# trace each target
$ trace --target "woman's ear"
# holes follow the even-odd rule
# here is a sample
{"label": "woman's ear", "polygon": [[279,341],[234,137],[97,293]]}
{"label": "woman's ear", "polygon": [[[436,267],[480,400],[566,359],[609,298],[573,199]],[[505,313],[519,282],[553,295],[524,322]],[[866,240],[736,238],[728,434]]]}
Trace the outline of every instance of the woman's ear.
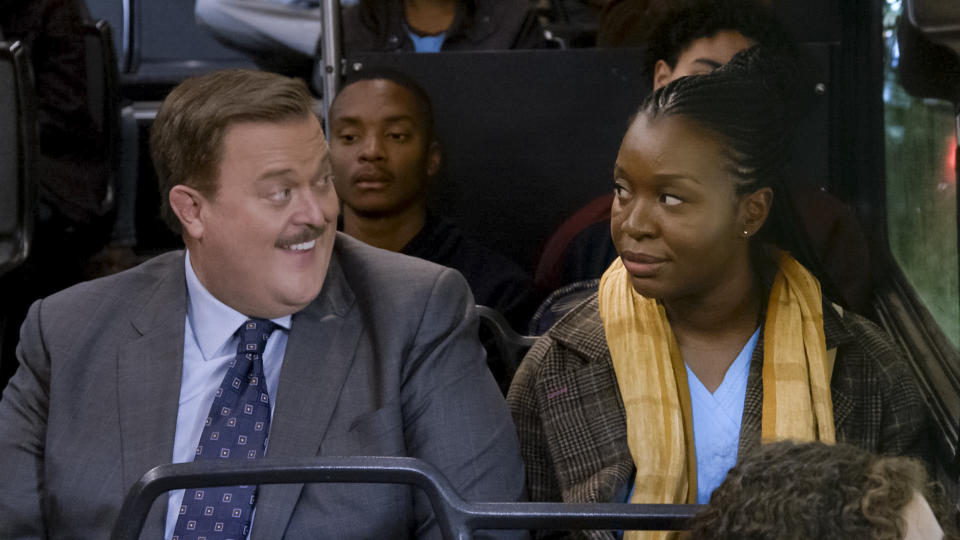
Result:
{"label": "woman's ear", "polygon": [[739,222],[742,226],[743,235],[748,238],[756,234],[763,225],[768,217],[772,205],[774,193],[772,189],[768,187],[764,187],[742,196],[738,206]]}

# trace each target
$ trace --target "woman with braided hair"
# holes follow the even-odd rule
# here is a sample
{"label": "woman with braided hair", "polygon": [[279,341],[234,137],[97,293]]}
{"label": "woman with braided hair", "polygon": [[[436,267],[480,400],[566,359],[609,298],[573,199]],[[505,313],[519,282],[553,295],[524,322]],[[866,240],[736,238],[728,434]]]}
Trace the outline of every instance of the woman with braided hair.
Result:
{"label": "woman with braided hair", "polygon": [[[741,454],[767,440],[844,441],[878,453],[922,455],[926,412],[912,377],[897,348],[877,326],[823,298],[817,279],[789,254],[760,239],[765,223],[783,219],[773,204],[790,143],[790,65],[757,48],[739,53],[730,63],[708,74],[681,78],[660,89],[644,102],[626,133],[615,164],[611,232],[619,256],[602,277],[599,292],[572,310],[535,344],[522,363],[508,395],[526,464],[528,491],[534,501],[663,503],[705,503]],[[608,532],[591,532],[593,538],[611,537]]]}

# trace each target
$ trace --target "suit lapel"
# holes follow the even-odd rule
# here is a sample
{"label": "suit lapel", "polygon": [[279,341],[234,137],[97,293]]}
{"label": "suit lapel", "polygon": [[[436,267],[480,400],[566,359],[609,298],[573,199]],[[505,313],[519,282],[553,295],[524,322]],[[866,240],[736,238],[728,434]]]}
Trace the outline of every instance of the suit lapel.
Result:
{"label": "suit lapel", "polygon": [[[157,465],[171,462],[178,409],[186,309],[186,288],[183,268],[184,260],[182,256],[169,256],[167,276],[153,289],[145,294],[142,310],[131,320],[136,336],[120,348],[118,355],[118,390],[124,486],[128,487],[135,483],[146,471]],[[157,499],[144,526],[144,536],[156,538],[161,535],[167,499],[162,496]]]}
{"label": "suit lapel", "polygon": [[[268,458],[296,458],[316,455],[337,403],[363,328],[361,317],[355,306],[355,299],[335,255],[333,256],[320,297],[294,316],[281,372],[277,398],[269,435]],[[302,485],[264,485],[259,491],[252,538],[282,538],[302,489]]]}

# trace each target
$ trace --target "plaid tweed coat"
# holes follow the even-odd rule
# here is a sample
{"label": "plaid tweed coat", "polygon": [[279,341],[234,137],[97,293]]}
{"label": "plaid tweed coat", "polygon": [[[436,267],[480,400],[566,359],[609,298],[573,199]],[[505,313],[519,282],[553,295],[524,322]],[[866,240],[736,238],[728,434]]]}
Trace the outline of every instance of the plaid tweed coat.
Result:
{"label": "plaid tweed coat", "polygon": [[[527,490],[531,501],[610,502],[624,501],[635,470],[627,443],[625,414],[598,309],[596,293],[567,314],[533,346],[524,359],[511,385],[507,399],[517,428],[526,469]],[[853,313],[838,314],[829,302],[824,302],[824,326],[827,348],[838,348],[831,386],[837,440],[876,452],[926,458],[926,409],[907,364],[901,358],[899,350],[876,325]],[[759,444],[761,427],[763,340],[761,336],[751,360],[739,444],[740,455]],[[613,538],[610,532],[594,531],[583,534],[595,538]]]}

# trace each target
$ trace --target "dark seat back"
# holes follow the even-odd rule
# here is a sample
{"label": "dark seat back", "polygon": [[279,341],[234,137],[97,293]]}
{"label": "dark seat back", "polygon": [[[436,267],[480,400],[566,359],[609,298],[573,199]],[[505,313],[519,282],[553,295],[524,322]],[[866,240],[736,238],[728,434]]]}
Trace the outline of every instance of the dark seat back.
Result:
{"label": "dark seat back", "polygon": [[108,174],[107,187],[101,209],[101,215],[111,209],[114,202],[119,165],[120,117],[119,71],[114,47],[111,27],[105,20],[89,21],[84,24],[84,43],[86,64],[88,107],[95,125],[100,134],[102,144],[100,157],[107,165],[106,169]]}
{"label": "dark seat back", "polygon": [[194,15],[195,0],[171,0],[160,2],[153,0],[124,0],[131,21],[130,62],[122,77],[126,95],[136,100],[160,100],[174,86],[188,77],[219,69],[239,67],[255,68],[254,64],[240,52],[226,47],[217,42],[207,30],[197,24]]}
{"label": "dark seat back", "polygon": [[4,134],[0,139],[0,276],[24,262],[29,252],[32,238],[34,205],[36,198],[36,162],[37,158],[36,127],[36,107],[28,58],[25,49],[20,42],[7,42],[0,40],[0,133]]}
{"label": "dark seat back", "polygon": [[111,29],[113,47],[118,70],[122,72],[126,70],[130,62],[130,40],[132,36],[130,29],[130,6],[131,0],[85,0],[88,19],[106,21]]}

